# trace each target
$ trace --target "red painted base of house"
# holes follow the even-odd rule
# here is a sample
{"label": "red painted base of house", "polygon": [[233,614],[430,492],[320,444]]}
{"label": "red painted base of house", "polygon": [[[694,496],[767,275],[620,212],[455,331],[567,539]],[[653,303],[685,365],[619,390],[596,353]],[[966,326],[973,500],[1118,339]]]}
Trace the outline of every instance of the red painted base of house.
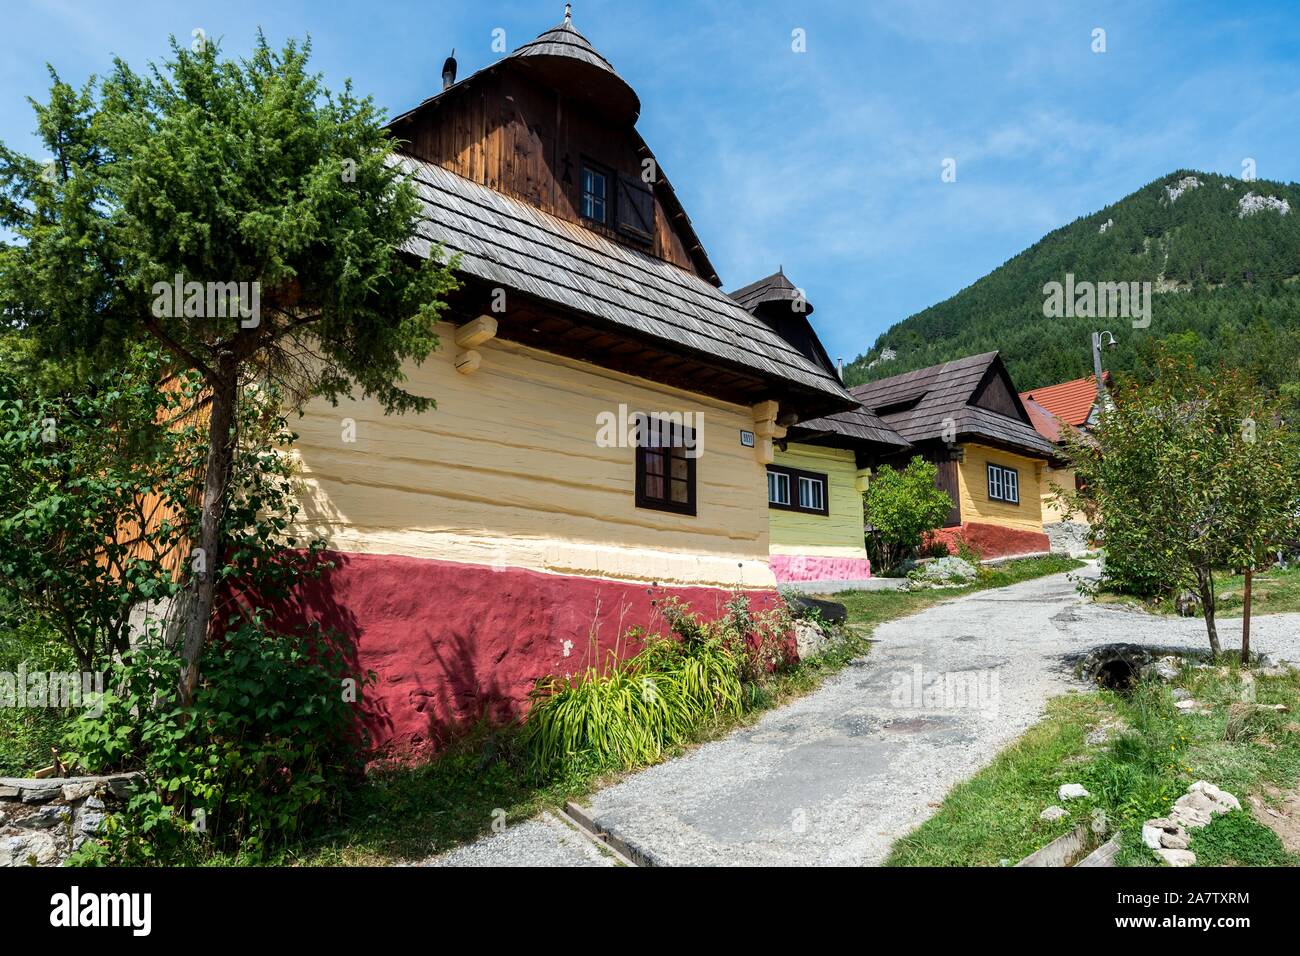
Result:
{"label": "red painted base of house", "polygon": [[932,539],[943,542],[952,554],[957,554],[957,539],[961,538],[984,559],[998,558],[1041,553],[1050,551],[1050,540],[1045,533],[1027,531],[983,523],[967,522],[958,527],[944,528],[931,533]]}
{"label": "red painted base of house", "polygon": [[[635,653],[641,645],[625,641],[628,629],[637,626],[652,632],[665,631],[656,603],[675,595],[703,617],[717,618],[730,593],[717,587],[657,588],[613,581],[397,556],[330,552],[324,556],[336,565],[318,580],[303,581],[293,602],[278,611],[285,621],[314,621],[346,635],[353,644],[358,673],[376,672],[377,682],[363,691],[363,720],[377,754],[410,759],[438,750],[459,730],[483,717],[498,721],[523,713],[536,679],[551,674],[577,674],[591,664],[603,664],[610,652]],[[774,591],[748,591],[754,610],[771,608],[779,599]]]}

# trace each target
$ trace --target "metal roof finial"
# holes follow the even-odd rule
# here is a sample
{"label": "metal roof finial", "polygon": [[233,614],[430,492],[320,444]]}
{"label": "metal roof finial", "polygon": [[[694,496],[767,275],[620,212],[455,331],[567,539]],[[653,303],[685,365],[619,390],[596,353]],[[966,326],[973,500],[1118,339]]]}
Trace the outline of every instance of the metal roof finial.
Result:
{"label": "metal roof finial", "polygon": [[567,23],[571,22],[571,3],[566,3],[565,8],[564,21]]}

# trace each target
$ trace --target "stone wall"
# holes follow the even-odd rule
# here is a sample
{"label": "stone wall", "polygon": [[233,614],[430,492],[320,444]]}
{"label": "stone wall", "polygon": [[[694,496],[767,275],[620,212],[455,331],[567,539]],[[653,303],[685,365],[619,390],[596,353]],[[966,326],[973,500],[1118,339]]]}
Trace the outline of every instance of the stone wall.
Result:
{"label": "stone wall", "polygon": [[43,866],[61,865],[71,853],[102,830],[105,812],[112,807],[121,806],[143,777],[137,773],[104,776],[29,778],[0,778],[0,867]]}

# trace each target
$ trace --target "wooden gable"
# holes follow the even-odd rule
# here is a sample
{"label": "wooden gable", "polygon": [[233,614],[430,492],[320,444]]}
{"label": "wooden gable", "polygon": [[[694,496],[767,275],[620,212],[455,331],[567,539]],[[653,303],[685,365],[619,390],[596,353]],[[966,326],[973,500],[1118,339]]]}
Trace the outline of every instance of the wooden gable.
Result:
{"label": "wooden gable", "polygon": [[[554,88],[532,72],[515,68],[508,58],[444,92],[391,124],[394,134],[404,141],[403,151],[627,246],[644,251],[717,284],[717,276],[659,164],[632,124],[604,116],[588,104]],[[609,174],[608,195],[611,208],[605,225],[581,216],[581,177],[584,164]]]}

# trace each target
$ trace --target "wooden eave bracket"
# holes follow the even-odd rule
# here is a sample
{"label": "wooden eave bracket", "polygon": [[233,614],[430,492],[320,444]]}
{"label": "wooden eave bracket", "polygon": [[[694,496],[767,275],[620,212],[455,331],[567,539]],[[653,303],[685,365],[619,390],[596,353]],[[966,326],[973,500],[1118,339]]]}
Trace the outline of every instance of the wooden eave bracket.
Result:
{"label": "wooden eave bracket", "polygon": [[785,426],[778,424],[779,405],[776,401],[768,400],[752,406],[754,422],[756,458],[760,464],[772,464],[774,460],[774,441],[785,438],[787,431]]}
{"label": "wooden eave bracket", "polygon": [[470,375],[480,367],[482,359],[481,353],[477,351],[477,347],[482,345],[496,336],[498,325],[497,320],[491,316],[484,314],[457,328],[454,337],[456,344],[460,350],[455,357],[454,362],[457,372]]}

